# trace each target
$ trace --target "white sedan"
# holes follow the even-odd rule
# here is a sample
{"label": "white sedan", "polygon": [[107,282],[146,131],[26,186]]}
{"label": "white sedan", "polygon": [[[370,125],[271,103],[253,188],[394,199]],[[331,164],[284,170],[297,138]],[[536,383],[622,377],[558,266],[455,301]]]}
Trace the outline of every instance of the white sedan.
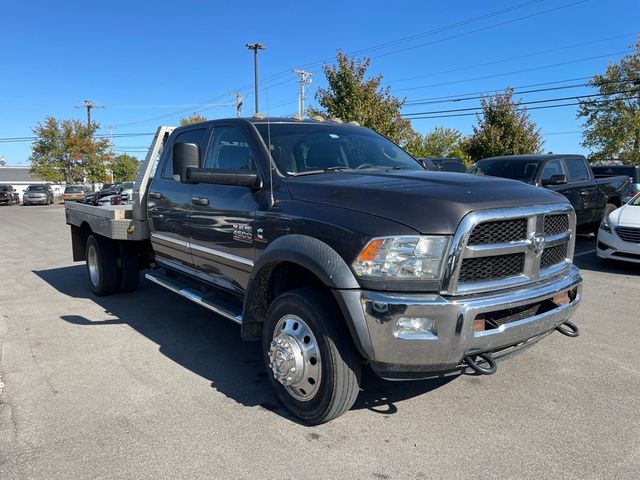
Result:
{"label": "white sedan", "polygon": [[626,204],[610,213],[607,217],[602,220],[598,233],[597,246],[597,256],[604,259],[612,259],[640,263],[640,194],[637,194],[633,199]]}

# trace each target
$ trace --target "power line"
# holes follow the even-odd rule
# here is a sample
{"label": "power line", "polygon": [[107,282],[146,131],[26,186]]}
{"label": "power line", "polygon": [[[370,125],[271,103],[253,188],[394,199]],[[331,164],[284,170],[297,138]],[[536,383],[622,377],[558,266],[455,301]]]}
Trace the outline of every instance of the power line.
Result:
{"label": "power line", "polygon": [[[98,134],[94,135],[94,138],[123,138],[145,136],[152,136],[156,134],[152,132],[153,133],[132,133],[122,134],[124,133],[110,135],[108,134]],[[40,137],[33,136],[29,136],[27,137],[0,137],[0,143],[26,142],[34,141]]]}
{"label": "power line", "polygon": [[535,56],[542,55],[594,44],[621,38],[632,37],[636,37],[636,32],[583,42],[545,50],[530,53],[523,55],[471,65],[449,70],[424,74],[410,77],[407,77],[390,81],[387,83],[394,84],[422,78],[429,77],[453,73],[485,66],[498,64]]}
{"label": "power line", "polygon": [[[433,119],[457,117],[480,115],[482,111],[479,107],[478,111],[471,113],[445,114],[446,115],[436,115],[417,117],[412,117],[411,120]],[[538,110],[571,106],[576,106],[580,104],[580,102],[573,103],[567,103],[555,105],[548,105],[533,107],[529,107],[517,108],[516,111],[525,111]],[[619,99],[604,99],[602,100],[593,100],[594,103],[602,103],[604,104],[619,101]]]}
{"label": "power line", "polygon": [[417,90],[460,83],[464,83],[473,81],[499,77],[513,74],[522,73],[560,66],[598,59],[631,52],[634,49],[627,49],[625,50],[584,58],[539,66],[507,72],[498,73],[460,80],[451,81],[405,88],[394,90],[397,91],[404,91]]}
{"label": "power line", "polygon": [[[446,100],[428,100],[422,101],[418,100],[414,101],[406,102],[404,106],[422,105],[426,104],[449,103],[480,99],[484,98],[488,95],[486,93],[475,96],[463,96]],[[521,95],[525,94],[559,90],[586,87],[592,86],[588,83],[582,83],[565,86],[552,87],[537,89],[516,91],[516,88],[524,88],[522,87],[511,87],[513,90],[513,94]],[[606,84],[623,83],[629,80],[610,80],[612,81],[601,82]],[[500,93],[510,87],[506,87],[502,89],[493,91],[488,93]]]}
{"label": "power line", "polygon": [[[530,101],[524,102],[519,102],[518,105],[525,105],[545,103],[575,99],[590,98],[611,95],[640,92],[640,89],[633,89],[631,90],[624,90],[612,92],[605,94],[594,94],[564,97]],[[449,113],[469,111],[477,111],[483,107],[470,107],[468,108],[454,109],[411,113],[403,114],[402,117],[412,117],[418,115],[426,115],[444,113]]]}
{"label": "power line", "polygon": [[[395,45],[408,42],[426,36],[473,23],[489,18],[500,15],[535,4],[540,3],[545,0],[532,0],[513,5],[478,16],[424,32],[389,42],[362,49],[351,53],[351,55],[356,55],[378,50],[392,44]],[[191,109],[187,109],[170,113],[170,114],[138,121],[120,124],[112,126],[115,128],[126,126],[142,125],[174,117],[189,111]],[[235,89],[203,102],[196,103],[190,108],[198,108],[209,104],[231,95],[236,91],[243,92],[254,85],[247,84]],[[291,69],[287,69],[267,77],[261,82],[264,86],[271,82],[287,76]],[[333,57],[302,65],[302,68],[311,68],[328,62],[334,59]],[[292,79],[288,79],[275,85],[271,85],[271,88],[285,83],[289,83]],[[581,3],[589,0],[583,0],[575,3]],[[574,5],[570,4],[563,7],[562,8]],[[539,14],[548,13],[546,12],[540,12]]]}
{"label": "power line", "polygon": [[572,3],[549,9],[513,19],[508,20],[495,24],[490,25],[444,38],[398,50],[370,57],[374,59],[408,51],[414,49],[432,45],[445,41],[488,30],[524,20],[549,13],[581,4],[586,3],[591,0],[580,0]]}

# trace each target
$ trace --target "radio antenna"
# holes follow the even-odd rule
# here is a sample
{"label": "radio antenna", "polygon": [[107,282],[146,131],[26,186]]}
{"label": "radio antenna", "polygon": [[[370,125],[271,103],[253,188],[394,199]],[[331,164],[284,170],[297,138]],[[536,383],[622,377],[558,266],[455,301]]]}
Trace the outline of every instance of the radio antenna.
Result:
{"label": "radio antenna", "polygon": [[267,108],[267,124],[268,142],[267,146],[269,158],[269,172],[270,194],[270,209],[274,206],[275,202],[274,198],[273,175],[274,161],[272,157],[271,150],[270,122],[269,107],[269,93],[267,88],[266,92]]}

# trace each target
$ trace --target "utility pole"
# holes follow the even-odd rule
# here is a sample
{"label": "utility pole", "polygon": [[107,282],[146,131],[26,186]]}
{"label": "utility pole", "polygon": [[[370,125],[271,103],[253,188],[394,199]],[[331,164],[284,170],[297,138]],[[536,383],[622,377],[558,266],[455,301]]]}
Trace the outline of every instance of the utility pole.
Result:
{"label": "utility pole", "polygon": [[293,73],[299,75],[299,81],[300,89],[298,103],[299,106],[298,113],[300,116],[304,116],[304,107],[305,87],[310,84],[311,84],[312,80],[311,79],[312,73],[306,71],[301,69],[292,69]]}
{"label": "utility pole", "polygon": [[243,98],[238,91],[237,93],[236,91],[235,96],[236,112],[238,119],[241,115],[241,112],[243,104]]}
{"label": "utility pole", "polygon": [[245,44],[246,48],[254,51],[254,72],[255,94],[255,111],[256,115],[259,111],[258,90],[258,59],[257,61],[258,54],[258,50],[265,50],[265,45],[258,43],[252,44]]}
{"label": "utility pole", "polygon": [[104,106],[94,104],[92,101],[88,100],[84,100],[82,105],[76,105],[75,108],[86,108],[87,112],[87,127],[90,128],[91,124],[91,110],[95,108],[104,108]]}

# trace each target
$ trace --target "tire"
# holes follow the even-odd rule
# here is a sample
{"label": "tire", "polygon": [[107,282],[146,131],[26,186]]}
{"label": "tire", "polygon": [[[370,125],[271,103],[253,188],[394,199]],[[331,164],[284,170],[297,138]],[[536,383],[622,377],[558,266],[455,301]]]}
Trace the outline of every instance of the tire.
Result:
{"label": "tire", "polygon": [[[361,368],[361,359],[354,346],[342,315],[330,296],[316,289],[302,288],[284,293],[275,299],[268,309],[263,332],[263,356],[270,381],[279,398],[288,411],[307,423],[316,425],[327,422],[340,416],[352,407],[359,392]],[[277,373],[286,382],[296,376],[293,384],[285,385],[275,378]],[[290,355],[284,360],[285,366],[277,365],[277,360],[283,360],[282,352]],[[301,360],[287,362],[291,358]],[[292,355],[296,350],[300,354]],[[293,363],[297,368],[291,369]]]}
{"label": "tire", "polygon": [[118,281],[117,262],[117,258],[113,243],[108,239],[98,236],[90,235],[87,240],[86,247],[86,262],[90,288],[95,295],[100,296],[105,296],[116,292],[119,286]]}
{"label": "tire", "polygon": [[138,249],[126,242],[121,242],[120,247],[119,267],[118,270],[119,290],[126,293],[134,291],[138,288],[140,275],[139,260]]}

